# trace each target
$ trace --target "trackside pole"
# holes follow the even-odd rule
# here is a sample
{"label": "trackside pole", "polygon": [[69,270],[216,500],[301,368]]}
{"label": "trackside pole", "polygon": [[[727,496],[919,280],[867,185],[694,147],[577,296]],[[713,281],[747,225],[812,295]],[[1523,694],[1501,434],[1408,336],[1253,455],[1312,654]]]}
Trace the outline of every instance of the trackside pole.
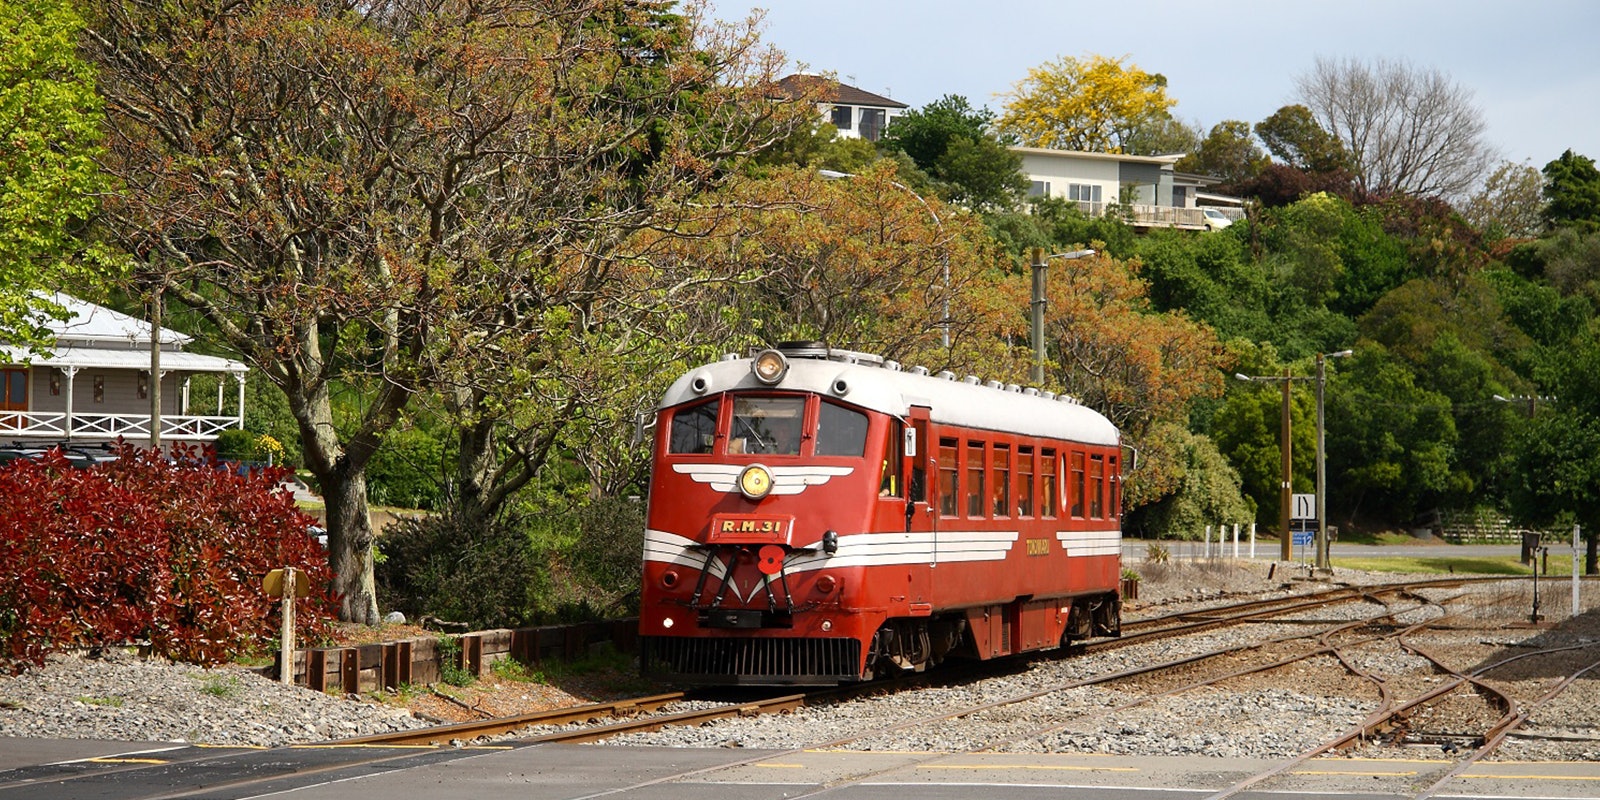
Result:
{"label": "trackside pole", "polygon": [[1251,522],[1249,532],[1249,556],[1252,561],[1256,558],[1256,523]]}
{"label": "trackside pole", "polygon": [[1240,527],[1238,523],[1234,523],[1232,527],[1233,558],[1238,559],[1240,554],[1239,529]]}
{"label": "trackside pole", "polygon": [[1210,558],[1212,554],[1211,549],[1211,538],[1212,526],[1208,524],[1205,528],[1204,537],[1204,558]]}
{"label": "trackside pole", "polygon": [[1580,526],[1575,524],[1573,528],[1572,541],[1571,599],[1571,617],[1577,617],[1580,612],[1579,546],[1580,538]]}
{"label": "trackside pole", "polygon": [[296,570],[290,566],[283,570],[282,617],[282,624],[280,654],[280,683],[287,685],[292,684],[294,672],[295,614],[294,610],[296,594]]}

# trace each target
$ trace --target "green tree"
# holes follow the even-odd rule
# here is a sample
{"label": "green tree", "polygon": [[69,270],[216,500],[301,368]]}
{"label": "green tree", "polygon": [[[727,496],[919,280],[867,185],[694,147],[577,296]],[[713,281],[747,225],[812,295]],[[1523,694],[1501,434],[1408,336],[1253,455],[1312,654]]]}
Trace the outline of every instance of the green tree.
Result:
{"label": "green tree", "polygon": [[879,144],[888,151],[904,153],[925,173],[942,184],[941,193],[948,201],[973,209],[1004,209],[1013,207],[1028,187],[1027,178],[1020,173],[1021,157],[1011,151],[991,132],[994,116],[988,109],[973,109],[964,97],[948,95],[895,119]]}
{"label": "green tree", "polygon": [[46,333],[38,327],[35,312],[61,313],[37,294],[100,282],[112,263],[79,239],[83,223],[97,207],[96,195],[107,187],[95,161],[101,152],[102,103],[95,92],[93,69],[77,57],[73,47],[84,24],[71,3],[63,0],[0,0],[0,340],[23,345],[44,345]]}
{"label": "green tree", "polygon": [[1339,171],[1350,168],[1350,157],[1337,138],[1320,126],[1309,108],[1297,104],[1283,107],[1254,126],[1255,133],[1261,139],[1269,153],[1287,166],[1308,172],[1319,173]]}
{"label": "green tree", "polygon": [[1208,135],[1198,143],[1198,148],[1177,163],[1177,169],[1219,178],[1226,184],[1238,184],[1256,177],[1270,161],[1254,141],[1249,124],[1235,120],[1227,120],[1212,127]]}
{"label": "green tree", "polygon": [[1522,237],[1537,235],[1542,225],[1542,197],[1543,179],[1540,172],[1530,164],[1505,161],[1488,178],[1483,188],[1468,201],[1461,214],[1489,238]]}
{"label": "green tree", "polygon": [[1591,158],[1577,154],[1568,149],[1558,158],[1547,164],[1542,171],[1545,178],[1544,197],[1547,202],[1542,212],[1543,219],[1551,227],[1572,226],[1584,231],[1600,230],[1600,172]]}
{"label": "green tree", "polygon": [[1033,147],[1088,151],[1126,152],[1135,134],[1170,115],[1169,110],[1177,102],[1166,95],[1166,78],[1123,63],[1125,58],[1114,59],[1092,54],[1082,59],[1066,56],[1033,68],[1010,92],[998,126],[1002,134],[1015,136],[1022,144]]}

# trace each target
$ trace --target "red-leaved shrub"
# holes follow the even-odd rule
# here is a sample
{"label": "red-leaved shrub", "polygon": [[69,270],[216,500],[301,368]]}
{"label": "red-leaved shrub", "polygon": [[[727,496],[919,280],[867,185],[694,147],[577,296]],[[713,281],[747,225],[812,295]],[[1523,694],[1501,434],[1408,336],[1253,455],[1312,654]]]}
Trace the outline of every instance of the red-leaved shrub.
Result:
{"label": "red-leaved shrub", "polygon": [[87,469],[74,469],[57,451],[37,461],[15,460],[0,468],[0,667],[15,671],[42,662],[48,653],[62,647],[110,645],[147,640],[155,652],[183,661],[210,665],[259,646],[278,633],[278,601],[263,594],[261,579],[271,569],[293,566],[314,591],[296,603],[297,639],[301,644],[323,640],[338,606],[326,591],[331,575],[324,552],[306,528],[316,521],[296,509],[291,493],[277,488],[287,471],[270,468],[242,476],[219,466],[193,448],[177,447],[172,461],[123,444],[119,460]]}

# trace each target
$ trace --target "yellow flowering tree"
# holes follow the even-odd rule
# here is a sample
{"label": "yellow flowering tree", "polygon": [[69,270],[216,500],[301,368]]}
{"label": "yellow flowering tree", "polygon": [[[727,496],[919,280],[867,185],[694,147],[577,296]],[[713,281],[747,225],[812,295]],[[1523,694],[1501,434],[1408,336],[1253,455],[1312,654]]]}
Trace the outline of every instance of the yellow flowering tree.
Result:
{"label": "yellow flowering tree", "polygon": [[1126,57],[1114,58],[1091,54],[1081,59],[1066,55],[1029,70],[1028,75],[1003,97],[1007,100],[997,126],[1003,134],[1014,135],[1024,146],[1100,152],[1126,152],[1134,135],[1142,129],[1170,118],[1169,109],[1177,103],[1166,95],[1166,77],[1124,63]]}

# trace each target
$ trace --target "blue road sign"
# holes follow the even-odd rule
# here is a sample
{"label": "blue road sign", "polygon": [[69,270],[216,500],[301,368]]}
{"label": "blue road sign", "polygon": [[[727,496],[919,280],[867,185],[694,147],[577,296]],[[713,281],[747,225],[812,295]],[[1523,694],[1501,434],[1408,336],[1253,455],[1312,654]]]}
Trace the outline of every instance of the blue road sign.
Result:
{"label": "blue road sign", "polygon": [[1308,546],[1313,542],[1314,531],[1294,531],[1292,534],[1292,544],[1297,547],[1303,547]]}

